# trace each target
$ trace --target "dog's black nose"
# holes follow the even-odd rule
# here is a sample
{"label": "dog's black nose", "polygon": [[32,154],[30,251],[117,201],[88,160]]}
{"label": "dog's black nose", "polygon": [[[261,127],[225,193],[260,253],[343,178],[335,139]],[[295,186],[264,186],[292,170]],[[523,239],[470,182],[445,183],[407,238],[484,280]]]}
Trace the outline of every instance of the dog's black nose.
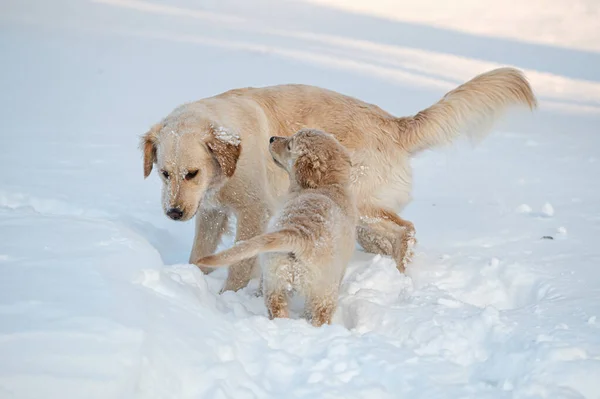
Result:
{"label": "dog's black nose", "polygon": [[272,138],[271,136],[269,142],[272,143],[273,143],[273,142],[275,139],[274,135]]}
{"label": "dog's black nose", "polygon": [[167,211],[167,216],[172,219],[175,220],[180,220],[183,216],[183,211],[177,208],[172,208]]}

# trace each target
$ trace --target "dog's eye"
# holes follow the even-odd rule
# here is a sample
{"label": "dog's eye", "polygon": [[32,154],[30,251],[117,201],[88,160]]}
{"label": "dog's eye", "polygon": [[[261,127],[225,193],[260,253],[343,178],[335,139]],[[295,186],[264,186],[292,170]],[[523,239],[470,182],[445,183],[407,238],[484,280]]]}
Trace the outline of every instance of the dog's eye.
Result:
{"label": "dog's eye", "polygon": [[169,172],[168,172],[164,170],[161,172],[163,176],[165,179],[169,179],[170,175],[169,176]]}
{"label": "dog's eye", "polygon": [[197,176],[198,172],[198,170],[195,170],[191,171],[187,171],[189,172],[185,175],[185,179],[187,180],[190,180]]}

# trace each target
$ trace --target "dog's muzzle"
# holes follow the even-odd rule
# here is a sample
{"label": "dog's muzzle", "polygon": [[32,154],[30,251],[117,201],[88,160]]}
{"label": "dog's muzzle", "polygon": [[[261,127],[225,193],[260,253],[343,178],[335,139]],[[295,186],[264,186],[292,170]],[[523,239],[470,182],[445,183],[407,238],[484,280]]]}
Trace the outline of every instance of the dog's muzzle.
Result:
{"label": "dog's muzzle", "polygon": [[184,212],[181,210],[177,208],[170,208],[166,213],[166,215],[170,218],[174,220],[180,220],[183,216]]}

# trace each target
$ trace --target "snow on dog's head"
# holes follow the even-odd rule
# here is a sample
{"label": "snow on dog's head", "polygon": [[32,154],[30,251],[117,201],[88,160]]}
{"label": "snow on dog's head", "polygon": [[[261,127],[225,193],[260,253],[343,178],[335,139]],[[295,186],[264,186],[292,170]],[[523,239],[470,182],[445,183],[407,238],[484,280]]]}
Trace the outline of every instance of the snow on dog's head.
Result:
{"label": "snow on dog's head", "polygon": [[222,141],[223,143],[230,144],[235,146],[239,146],[241,142],[240,136],[235,132],[222,126],[211,124],[210,126],[212,133],[216,139]]}

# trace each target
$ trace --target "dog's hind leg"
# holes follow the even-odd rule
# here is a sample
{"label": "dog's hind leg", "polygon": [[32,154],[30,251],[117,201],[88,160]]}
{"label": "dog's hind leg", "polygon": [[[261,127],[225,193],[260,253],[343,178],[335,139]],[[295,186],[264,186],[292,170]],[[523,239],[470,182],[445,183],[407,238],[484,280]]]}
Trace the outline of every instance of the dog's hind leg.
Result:
{"label": "dog's hind leg", "polygon": [[374,209],[372,208],[365,211],[361,208],[361,213],[359,225],[357,228],[357,240],[366,252],[385,255],[392,257],[395,261],[400,272],[404,272],[407,266],[411,262],[413,255],[413,248],[416,243],[414,225],[409,221],[403,219],[393,212],[385,209]]}
{"label": "dog's hind leg", "polygon": [[392,256],[393,250],[393,235],[388,233],[390,232],[382,226],[374,223],[362,224],[358,225],[356,230],[357,234],[357,240],[361,246],[366,252],[374,254],[380,254],[388,256]]}

